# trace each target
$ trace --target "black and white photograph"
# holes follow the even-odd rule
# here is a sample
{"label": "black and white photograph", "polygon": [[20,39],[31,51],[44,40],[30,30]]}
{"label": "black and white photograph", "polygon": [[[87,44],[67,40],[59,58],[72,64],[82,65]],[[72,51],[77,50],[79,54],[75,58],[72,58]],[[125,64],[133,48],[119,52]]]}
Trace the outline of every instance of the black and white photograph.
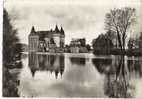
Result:
{"label": "black and white photograph", "polygon": [[33,98],[104,98],[110,99],[111,98],[125,98],[142,99],[142,10],[142,0],[3,0],[2,29],[2,82],[2,97]]}

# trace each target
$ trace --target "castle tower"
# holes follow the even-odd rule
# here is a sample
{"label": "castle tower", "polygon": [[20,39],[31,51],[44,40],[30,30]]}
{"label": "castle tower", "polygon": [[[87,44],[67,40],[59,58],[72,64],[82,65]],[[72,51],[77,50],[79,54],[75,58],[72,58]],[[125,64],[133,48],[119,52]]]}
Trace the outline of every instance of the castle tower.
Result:
{"label": "castle tower", "polygon": [[57,25],[56,24],[55,31],[57,33],[59,33],[60,32]]}
{"label": "castle tower", "polygon": [[53,36],[53,38],[57,47],[60,47],[60,32],[58,26],[56,25]]}
{"label": "castle tower", "polygon": [[29,51],[32,52],[37,52],[38,50],[39,41],[39,37],[36,33],[35,28],[34,30],[34,26],[33,26],[30,33],[29,38]]}
{"label": "castle tower", "polygon": [[61,34],[60,39],[60,47],[63,48],[65,44],[65,34],[63,29],[61,25],[60,34]]}

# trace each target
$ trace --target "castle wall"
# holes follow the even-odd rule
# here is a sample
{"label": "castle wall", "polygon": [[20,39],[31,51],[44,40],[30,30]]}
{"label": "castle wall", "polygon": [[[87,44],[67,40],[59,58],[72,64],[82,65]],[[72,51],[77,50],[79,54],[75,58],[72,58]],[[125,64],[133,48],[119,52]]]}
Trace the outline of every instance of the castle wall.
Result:
{"label": "castle wall", "polygon": [[29,36],[29,50],[30,52],[34,52],[38,51],[39,39],[39,37],[35,35],[33,36]]}
{"label": "castle wall", "polygon": [[50,39],[46,37],[45,40],[46,51],[50,50],[49,49],[49,45]]}
{"label": "castle wall", "polygon": [[53,38],[57,47],[60,47],[60,35],[56,34],[57,35],[53,35]]}
{"label": "castle wall", "polygon": [[62,36],[61,35],[60,42],[60,46],[63,47],[64,47],[65,43],[65,38]]}

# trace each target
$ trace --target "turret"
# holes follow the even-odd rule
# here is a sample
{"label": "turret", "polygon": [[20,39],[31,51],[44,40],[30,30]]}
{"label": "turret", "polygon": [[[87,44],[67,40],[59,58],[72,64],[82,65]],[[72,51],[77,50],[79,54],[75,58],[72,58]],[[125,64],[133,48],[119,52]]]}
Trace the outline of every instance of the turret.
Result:
{"label": "turret", "polygon": [[63,36],[64,35],[64,31],[62,27],[61,26],[60,32]]}
{"label": "turret", "polygon": [[56,33],[60,32],[57,25],[56,24],[55,31],[56,32],[58,32]]}
{"label": "turret", "polygon": [[31,35],[32,33],[32,35],[36,33],[34,26],[33,25],[30,33]]}
{"label": "turret", "polygon": [[63,29],[61,25],[60,34],[61,34],[60,37],[60,47],[64,48],[62,47],[64,47],[65,38],[65,34]]}
{"label": "turret", "polygon": [[39,44],[38,46],[39,42],[39,37],[40,36],[36,35],[36,31],[35,30],[33,25],[29,36],[29,50],[30,52],[34,52],[38,51],[38,48]]}

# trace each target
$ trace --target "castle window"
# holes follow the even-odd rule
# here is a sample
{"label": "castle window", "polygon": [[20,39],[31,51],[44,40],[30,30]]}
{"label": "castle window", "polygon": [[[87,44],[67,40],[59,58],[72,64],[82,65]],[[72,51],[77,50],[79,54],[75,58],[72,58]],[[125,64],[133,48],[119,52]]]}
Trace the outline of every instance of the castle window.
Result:
{"label": "castle window", "polygon": [[55,42],[53,38],[51,38],[50,41],[51,44],[55,44]]}

